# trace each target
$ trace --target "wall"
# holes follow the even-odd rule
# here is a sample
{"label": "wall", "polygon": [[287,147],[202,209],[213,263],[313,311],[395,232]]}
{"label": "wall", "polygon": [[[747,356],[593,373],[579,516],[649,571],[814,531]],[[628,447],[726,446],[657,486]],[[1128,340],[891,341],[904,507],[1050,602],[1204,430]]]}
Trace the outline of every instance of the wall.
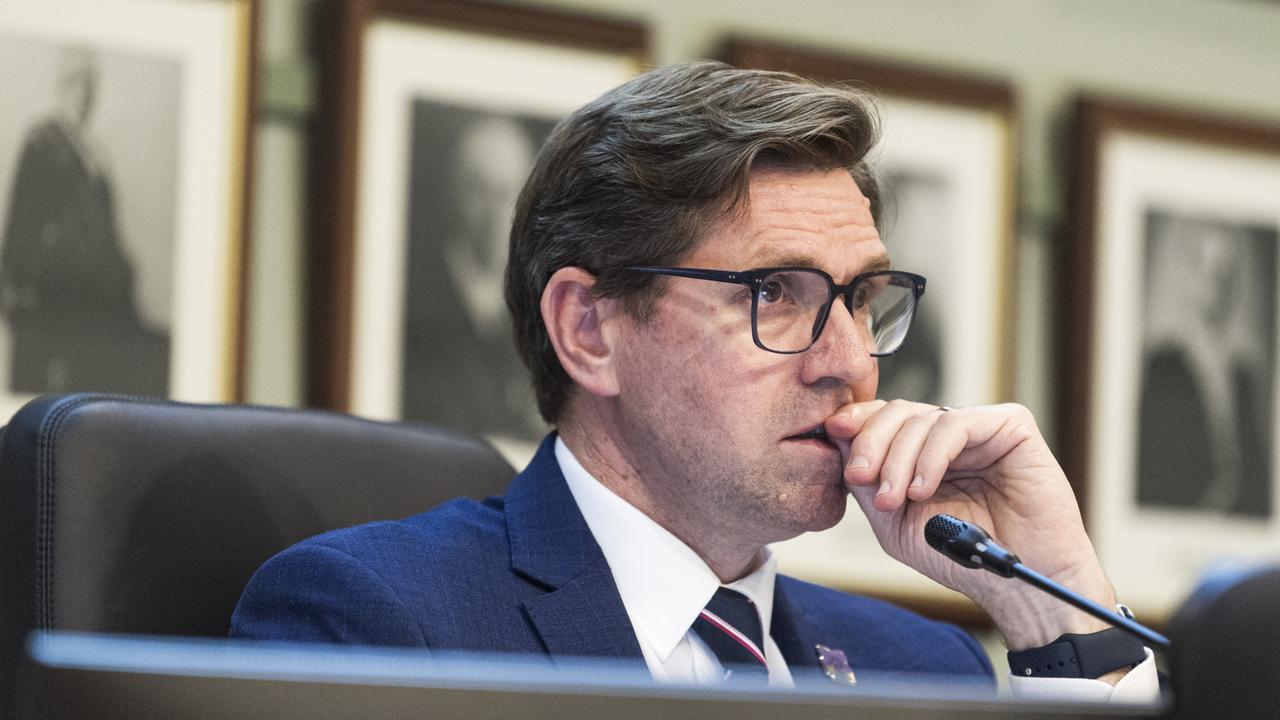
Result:
{"label": "wall", "polygon": [[[1062,229],[1067,166],[1063,151],[1066,114],[1076,92],[1088,91],[1280,124],[1280,3],[1258,0],[859,0],[815,0],[781,3],[770,0],[522,0],[517,4],[560,8],[640,20],[652,29],[653,60],[659,64],[706,56],[730,33],[992,75],[1016,86],[1021,126],[1017,252],[1019,260],[1016,300],[1018,317],[1016,398],[1036,411],[1048,436],[1053,437],[1052,268],[1058,232]],[[264,0],[261,21],[260,117],[257,126],[256,200],[247,399],[257,402],[299,404],[303,400],[302,311],[305,212],[305,133],[314,98],[315,75],[306,40],[315,0]]]}

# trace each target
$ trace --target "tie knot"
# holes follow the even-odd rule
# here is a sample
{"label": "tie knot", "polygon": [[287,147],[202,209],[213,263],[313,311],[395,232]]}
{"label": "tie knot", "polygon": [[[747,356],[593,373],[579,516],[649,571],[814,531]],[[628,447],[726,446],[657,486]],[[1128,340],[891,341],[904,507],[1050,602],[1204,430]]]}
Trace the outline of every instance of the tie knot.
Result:
{"label": "tie knot", "polygon": [[743,594],[721,586],[693,624],[693,629],[718,658],[723,666],[738,676],[749,674],[762,681],[767,681],[767,667],[763,651],[763,631],[759,613],[753,602]]}

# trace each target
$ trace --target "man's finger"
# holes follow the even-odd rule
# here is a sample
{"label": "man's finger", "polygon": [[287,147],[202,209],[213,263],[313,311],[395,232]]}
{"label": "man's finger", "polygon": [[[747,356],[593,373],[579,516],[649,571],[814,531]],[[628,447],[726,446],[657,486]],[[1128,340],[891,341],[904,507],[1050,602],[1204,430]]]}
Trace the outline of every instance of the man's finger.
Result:
{"label": "man's finger", "polygon": [[864,422],[852,440],[845,468],[845,480],[848,485],[861,485],[871,483],[879,478],[882,466],[893,440],[908,418],[936,410],[932,406],[896,400],[884,405]]}
{"label": "man's finger", "polygon": [[858,434],[867,420],[887,404],[883,399],[849,404],[839,409],[824,422],[824,427],[829,437],[850,440]]}
{"label": "man's finger", "polygon": [[970,419],[959,411],[942,412],[934,423],[931,431],[920,448],[916,458],[914,479],[905,496],[912,501],[924,501],[931,497],[937,490],[951,464],[966,448],[970,441]]}
{"label": "man's finger", "polygon": [[[854,403],[844,406],[824,421],[824,428],[829,439],[839,450],[846,469],[844,475],[847,483],[850,477],[849,470],[851,458],[851,442],[861,431],[867,420],[887,404],[880,399],[866,402]],[[857,476],[857,481],[864,483],[870,482],[874,475]],[[858,468],[865,462],[865,458],[859,458],[857,462]]]}
{"label": "man's finger", "polygon": [[922,481],[917,471],[918,460],[921,450],[932,434],[939,411],[925,414],[919,414],[906,418],[892,440],[879,474],[880,482],[875,502],[879,510],[891,510],[900,507],[906,498],[910,488]]}

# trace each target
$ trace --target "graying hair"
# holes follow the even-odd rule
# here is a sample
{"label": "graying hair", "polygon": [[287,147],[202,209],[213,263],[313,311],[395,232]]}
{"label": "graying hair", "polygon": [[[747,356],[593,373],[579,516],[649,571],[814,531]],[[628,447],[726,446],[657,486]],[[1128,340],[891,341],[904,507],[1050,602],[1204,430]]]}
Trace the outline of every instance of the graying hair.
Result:
{"label": "graying hair", "polygon": [[844,86],[823,86],[788,73],[739,69],[718,62],[695,62],[654,69],[618,87],[567,116],[552,131],[519,198],[513,220],[504,295],[512,317],[517,348],[531,372],[540,413],[550,424],[560,420],[573,383],[560,365],[541,318],[540,298],[550,277],[562,267],[580,267],[596,276],[596,295],[621,298],[626,311],[642,321],[649,317],[658,291],[652,275],[624,272],[631,265],[673,265],[693,250],[711,224],[741,210],[746,201],[751,170],[764,167],[812,170],[847,169],[871,203],[873,218],[880,219],[878,184],[865,159],[878,137],[878,115],[869,96]]}

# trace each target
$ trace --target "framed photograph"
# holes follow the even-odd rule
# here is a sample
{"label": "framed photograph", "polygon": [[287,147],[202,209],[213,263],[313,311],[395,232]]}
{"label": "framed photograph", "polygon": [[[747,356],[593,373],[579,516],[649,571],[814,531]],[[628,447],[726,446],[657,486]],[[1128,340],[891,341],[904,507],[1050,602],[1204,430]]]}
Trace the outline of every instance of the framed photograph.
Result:
{"label": "framed photograph", "polygon": [[248,89],[253,3],[246,0],[51,0],[38,3],[7,3],[0,10],[0,84],[6,91],[0,118],[0,415],[7,417],[36,394],[84,390],[132,393],[197,401],[232,401],[240,396],[241,280],[248,183]]}
{"label": "framed photograph", "polygon": [[341,154],[332,171],[340,217],[333,218],[330,242],[328,282],[317,288],[314,316],[324,324],[314,354],[321,386],[314,388],[315,402],[370,417],[430,422],[488,437],[518,468],[527,462],[547,428],[538,415],[528,373],[516,353],[502,289],[513,207],[540,146],[560,117],[641,71],[647,39],[639,24],[482,3],[424,0],[420,2],[370,2],[345,5],[339,26],[349,58],[327,76],[330,89],[350,102],[335,106]]}
{"label": "framed photograph", "polygon": [[1277,365],[1280,319],[1277,276],[1280,248],[1280,129],[1087,97],[1078,103],[1071,235],[1064,244],[1058,296],[1063,320],[1060,350],[1061,460],[1076,485],[1092,538],[1124,602],[1154,621],[1169,617],[1207,566],[1227,558],[1280,554],[1280,485],[1277,481],[1280,398]]}
{"label": "framed photograph", "polygon": [[[879,396],[955,406],[1006,401],[1012,393],[1013,319],[1008,300],[1013,262],[1014,182],[1016,125],[1013,90],[999,80],[743,39],[731,39],[721,55],[734,65],[791,71],[819,81],[843,83],[875,95],[882,119],[882,138],[872,159],[884,198],[883,237],[895,267],[923,274],[928,282],[921,309],[904,348],[894,356],[880,359]],[[828,532],[808,535],[775,547],[784,571],[836,587],[889,597],[896,601],[963,620],[977,618],[970,602],[883,555],[858,508],[852,504],[844,522]]]}

